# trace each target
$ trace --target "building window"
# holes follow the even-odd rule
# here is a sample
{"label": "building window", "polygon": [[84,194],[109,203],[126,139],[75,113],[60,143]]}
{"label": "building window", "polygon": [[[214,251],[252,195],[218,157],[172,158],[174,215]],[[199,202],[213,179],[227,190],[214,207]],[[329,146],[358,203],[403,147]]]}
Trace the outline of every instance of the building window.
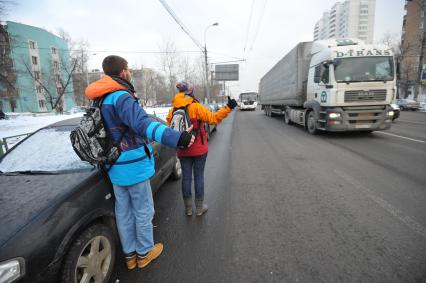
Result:
{"label": "building window", "polygon": [[57,93],[60,94],[62,93],[62,87],[57,87]]}
{"label": "building window", "polygon": [[37,65],[38,63],[38,58],[36,56],[32,56],[32,63],[33,65]]}
{"label": "building window", "polygon": [[419,26],[420,29],[423,29],[424,27],[424,22],[422,21]]}
{"label": "building window", "polygon": [[58,74],[55,75],[56,82],[60,82],[60,75]]}
{"label": "building window", "polygon": [[421,11],[421,18],[424,18],[425,14],[425,11]]}
{"label": "building window", "polygon": [[39,80],[41,77],[40,72],[38,71],[34,71],[34,78],[35,80]]}
{"label": "building window", "polygon": [[368,26],[359,26],[359,30],[368,30]]}
{"label": "building window", "polygon": [[42,93],[42,86],[38,85],[36,88],[36,92],[38,93]]}
{"label": "building window", "polygon": [[29,45],[30,49],[34,49],[32,50],[36,49],[36,43],[33,41],[29,41]]}
{"label": "building window", "polygon": [[52,54],[57,54],[57,49],[54,47],[52,47],[51,50]]}
{"label": "building window", "polygon": [[54,70],[59,70],[59,63],[57,61],[53,61],[53,66]]}

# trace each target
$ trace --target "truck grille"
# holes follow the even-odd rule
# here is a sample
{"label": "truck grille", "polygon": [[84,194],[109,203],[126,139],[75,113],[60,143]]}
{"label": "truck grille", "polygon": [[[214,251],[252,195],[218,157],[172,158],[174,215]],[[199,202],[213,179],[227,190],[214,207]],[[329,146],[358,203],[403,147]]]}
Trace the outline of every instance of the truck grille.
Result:
{"label": "truck grille", "polygon": [[346,102],[350,102],[367,101],[371,102],[372,101],[384,101],[386,98],[386,90],[384,89],[378,89],[380,90],[376,90],[362,91],[364,90],[345,91],[345,95],[344,100]]}

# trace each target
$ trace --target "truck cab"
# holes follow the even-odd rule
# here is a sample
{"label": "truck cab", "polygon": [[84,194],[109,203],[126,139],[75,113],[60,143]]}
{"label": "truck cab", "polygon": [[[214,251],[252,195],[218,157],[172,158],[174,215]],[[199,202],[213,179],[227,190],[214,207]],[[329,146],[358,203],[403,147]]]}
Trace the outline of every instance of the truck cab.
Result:
{"label": "truck cab", "polygon": [[394,100],[396,91],[395,68],[392,50],[383,45],[367,45],[356,39],[331,39],[313,42],[311,52],[311,59],[308,73],[305,108],[306,124],[307,129],[310,133],[314,133],[318,130],[337,131],[356,131],[361,130],[368,131],[389,129],[391,125],[393,113],[390,103]]}

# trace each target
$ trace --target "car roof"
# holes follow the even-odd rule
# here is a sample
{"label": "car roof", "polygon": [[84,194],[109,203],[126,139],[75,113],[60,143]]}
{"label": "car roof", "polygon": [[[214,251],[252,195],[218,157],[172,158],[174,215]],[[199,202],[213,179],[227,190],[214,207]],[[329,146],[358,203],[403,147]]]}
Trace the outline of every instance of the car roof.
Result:
{"label": "car roof", "polygon": [[[56,122],[45,127],[42,128],[45,128],[53,127],[72,126],[78,126],[82,118],[83,117],[78,117],[74,118],[71,118],[57,122]],[[154,115],[148,114],[149,117],[163,122],[164,123],[165,123],[161,118],[153,116]]]}

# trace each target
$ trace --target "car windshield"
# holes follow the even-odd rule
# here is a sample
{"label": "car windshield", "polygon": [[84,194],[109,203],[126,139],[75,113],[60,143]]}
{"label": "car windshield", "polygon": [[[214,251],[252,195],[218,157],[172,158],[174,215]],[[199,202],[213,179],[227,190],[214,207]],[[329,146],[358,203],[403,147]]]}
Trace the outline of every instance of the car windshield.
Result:
{"label": "car windshield", "polygon": [[345,58],[339,59],[339,64],[335,64],[335,77],[337,82],[349,82],[372,81],[390,81],[394,79],[394,74],[393,61],[392,57],[386,56],[378,56],[374,57],[363,57]]}
{"label": "car windshield", "polygon": [[257,93],[247,93],[243,94],[240,94],[240,100],[243,101],[257,101]]}
{"label": "car windshield", "polygon": [[54,172],[66,170],[71,170],[89,168],[94,168],[91,164],[87,162],[81,161],[74,151],[70,141],[70,131],[69,127],[56,127],[43,129],[31,136],[11,150],[0,162],[0,171],[4,173],[10,172],[33,171]]}

